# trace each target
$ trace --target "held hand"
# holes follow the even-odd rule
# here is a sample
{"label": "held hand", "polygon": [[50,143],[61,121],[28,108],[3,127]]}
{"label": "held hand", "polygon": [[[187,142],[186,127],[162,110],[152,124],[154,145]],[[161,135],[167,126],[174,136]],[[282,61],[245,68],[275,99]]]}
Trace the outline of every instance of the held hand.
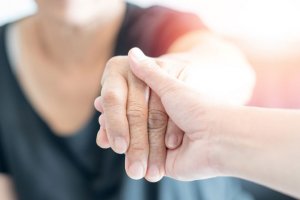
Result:
{"label": "held hand", "polygon": [[145,178],[150,181],[158,181],[165,175],[164,164],[166,157],[165,134],[168,123],[168,118],[158,97],[154,94],[150,95],[148,86],[133,75],[129,67],[129,61],[127,56],[122,57],[114,57],[108,62],[102,79],[102,86],[101,97],[97,98],[95,102],[96,109],[102,113],[98,120],[101,125],[97,138],[97,143],[100,147],[107,148],[111,147],[116,153],[126,153],[125,166],[128,175],[134,179],[138,179]]}
{"label": "held hand", "polygon": [[182,143],[178,148],[167,150],[167,154],[165,166],[166,176],[181,180],[191,180],[210,177],[218,175],[216,165],[213,160],[212,152],[214,143],[210,128],[213,127],[214,119],[214,114],[210,108],[214,106],[213,105],[203,101],[201,95],[177,79],[167,74],[165,70],[162,70],[158,64],[152,59],[145,56],[140,50],[135,48],[129,54],[131,69],[135,75],[146,83],[159,97],[165,109],[167,114],[171,118],[184,134]]}
{"label": "held hand", "polygon": [[[206,117],[202,114],[207,112],[208,107],[203,99],[209,102],[216,100],[228,101],[232,103],[239,104],[245,103],[246,99],[250,96],[253,80],[250,68],[243,59],[230,59],[225,56],[215,56],[217,57],[203,55],[200,59],[195,59],[199,62],[195,65],[185,61],[192,59],[183,55],[171,54],[156,59],[145,57],[142,52],[136,49],[129,52],[129,57],[116,57],[111,59],[108,63],[102,81],[102,96],[96,100],[95,106],[102,114],[99,119],[101,126],[98,136],[97,142],[100,147],[105,148],[111,147],[115,152],[120,153],[126,152],[126,171],[131,178],[138,179],[145,177],[147,180],[155,182],[159,180],[166,174],[171,174],[170,168],[165,168],[166,153],[168,154],[167,160],[171,160],[172,156],[177,155],[178,146],[185,143],[190,140],[183,139],[184,132],[186,137],[186,133],[195,133],[199,131],[197,124],[201,121],[201,132],[200,136],[203,137],[211,118]],[[179,88],[174,87],[170,88],[175,91],[164,91],[172,94],[170,98],[174,109],[164,110],[168,107],[166,99],[163,106],[161,102],[163,99],[162,93],[153,89],[149,91],[147,84],[151,87],[151,85],[143,79],[150,81],[151,71],[144,73],[144,77],[140,77],[137,73],[139,70],[138,65],[143,66],[153,65],[162,69],[169,79],[175,82],[169,85],[180,84]],[[189,106],[190,110],[184,110],[184,114],[176,115],[182,104]],[[203,164],[208,164],[204,150],[200,151],[205,154]],[[134,56],[136,51],[140,52],[141,58],[137,60],[138,56]],[[154,83],[164,85],[165,80],[160,80]],[[115,138],[123,138],[126,142],[121,142]],[[195,123],[191,123],[193,118],[199,118]],[[194,104],[188,104],[188,101],[194,99]],[[135,75],[130,71],[129,62]],[[199,98],[202,94],[206,98]],[[198,100],[202,101],[200,107]],[[193,94],[196,90],[198,95]],[[183,58],[179,62],[179,58]],[[144,70],[148,70],[145,66]],[[166,169],[170,171],[165,172]],[[177,91],[181,88],[180,92]]]}

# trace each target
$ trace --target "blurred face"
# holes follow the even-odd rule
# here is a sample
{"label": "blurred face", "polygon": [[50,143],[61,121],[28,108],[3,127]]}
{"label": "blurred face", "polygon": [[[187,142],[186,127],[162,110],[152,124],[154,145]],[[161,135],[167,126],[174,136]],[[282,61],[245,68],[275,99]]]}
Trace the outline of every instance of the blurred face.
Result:
{"label": "blurred face", "polygon": [[121,0],[35,0],[37,4],[38,8],[38,13],[43,16],[50,18],[54,18],[55,20],[79,24],[84,23],[92,19],[93,17],[101,15],[104,17],[107,12],[111,12],[111,10],[116,3],[117,2],[121,2]]}

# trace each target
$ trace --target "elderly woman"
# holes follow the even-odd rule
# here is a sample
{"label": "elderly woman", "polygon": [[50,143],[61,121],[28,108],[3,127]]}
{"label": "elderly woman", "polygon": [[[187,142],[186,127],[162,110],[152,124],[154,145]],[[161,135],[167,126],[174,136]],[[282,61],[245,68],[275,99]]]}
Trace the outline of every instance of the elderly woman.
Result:
{"label": "elderly woman", "polygon": [[[171,60],[187,60],[183,63],[195,62],[202,63],[203,69],[207,66],[212,67],[225,65],[231,69],[248,70],[246,62],[236,49],[220,40],[207,31],[199,19],[193,15],[157,6],[145,9],[119,0],[36,0],[38,11],[35,15],[0,27],[0,199],[6,200],[15,199],[33,200],[48,199],[62,200],[123,199],[227,199],[249,199],[248,195],[243,192],[236,183],[228,179],[219,179],[190,183],[181,183],[166,179],[153,185],[145,181],[133,181],[127,177],[123,169],[124,156],[99,149],[95,142],[98,126],[98,115],[93,108],[93,102],[101,90],[100,83],[102,79],[107,121],[106,128],[115,138],[108,138],[104,133],[97,142],[108,147],[108,140],[115,151],[122,153],[126,152],[127,171],[130,176],[137,179],[144,177],[147,170],[131,163],[138,160],[149,159],[150,164],[156,163],[160,168],[165,149],[164,137],[148,140],[147,117],[139,117],[133,109],[127,113],[130,129],[130,145],[128,135],[117,136],[122,132],[115,123],[125,123],[126,105],[133,102],[146,103],[140,98],[147,91],[130,72],[126,57],[113,57],[119,55],[126,55],[132,47],[137,46],[151,56]],[[225,81],[222,89],[229,91],[236,91],[236,86],[245,89],[245,95],[233,96],[240,102],[245,100],[249,90],[249,82],[242,77],[225,73],[220,76],[239,83],[229,84]],[[148,174],[147,179],[151,181],[159,180],[163,173]],[[169,67],[168,70],[175,75],[179,75],[180,67]],[[199,70],[199,77],[205,78],[211,70]],[[160,129],[158,135],[164,136],[166,129]],[[159,102],[152,101],[151,106],[160,106]],[[206,91],[204,81],[200,89]],[[147,106],[142,106],[141,111],[147,111]],[[122,104],[118,106],[114,100],[119,100]],[[135,139],[144,141],[134,143]],[[155,116],[150,119],[155,122]],[[110,99],[112,103],[109,110]]]}

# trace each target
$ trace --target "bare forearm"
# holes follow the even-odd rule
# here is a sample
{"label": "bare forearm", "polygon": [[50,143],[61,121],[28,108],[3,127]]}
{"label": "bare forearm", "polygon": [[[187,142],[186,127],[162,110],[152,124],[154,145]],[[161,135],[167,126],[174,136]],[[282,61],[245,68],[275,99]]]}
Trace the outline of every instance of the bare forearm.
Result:
{"label": "bare forearm", "polygon": [[220,147],[218,152],[221,169],[224,174],[247,179],[263,184],[278,190],[295,196],[300,197],[300,175],[299,171],[300,167],[300,111],[281,110],[243,107],[238,108],[228,108],[220,110],[221,122],[216,134],[218,134]]}

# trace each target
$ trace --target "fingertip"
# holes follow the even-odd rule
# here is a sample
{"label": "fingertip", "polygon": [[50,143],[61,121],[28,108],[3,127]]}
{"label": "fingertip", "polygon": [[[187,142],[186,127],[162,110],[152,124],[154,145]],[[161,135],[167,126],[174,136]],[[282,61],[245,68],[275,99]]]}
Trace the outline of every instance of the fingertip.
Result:
{"label": "fingertip", "polygon": [[106,131],[102,128],[100,128],[100,130],[98,132],[96,139],[96,143],[100,148],[105,149],[106,149],[110,148],[110,144],[107,137]]}
{"label": "fingertip", "polygon": [[153,183],[160,181],[163,177],[163,173],[161,171],[158,166],[154,165],[153,165],[149,167],[147,171],[147,173],[145,177],[146,180]]}
{"label": "fingertip", "polygon": [[145,169],[144,165],[140,162],[139,161],[135,161],[135,162],[129,164],[126,170],[127,174],[130,178],[135,180],[139,180],[145,177]]}
{"label": "fingertip", "polygon": [[135,47],[131,49],[128,54],[130,58],[131,58],[135,61],[138,62],[145,59],[146,57],[142,50],[136,47]]}
{"label": "fingertip", "polygon": [[178,135],[174,134],[169,134],[166,139],[166,144],[167,148],[172,149],[176,149],[179,145],[180,143]]}
{"label": "fingertip", "polygon": [[115,152],[119,154],[123,154],[127,152],[128,147],[128,143],[127,140],[122,137],[115,137],[113,140],[113,147],[112,147]]}
{"label": "fingertip", "polygon": [[176,149],[181,145],[183,138],[184,133],[183,132],[172,120],[169,120],[167,129],[165,139],[165,144],[167,148],[173,150],[171,149]]}
{"label": "fingertip", "polygon": [[96,110],[102,113],[103,113],[103,109],[101,103],[101,96],[100,96],[96,98],[94,102],[94,106]]}
{"label": "fingertip", "polygon": [[96,108],[99,103],[100,101],[100,96],[98,96],[94,101],[94,105]]}

